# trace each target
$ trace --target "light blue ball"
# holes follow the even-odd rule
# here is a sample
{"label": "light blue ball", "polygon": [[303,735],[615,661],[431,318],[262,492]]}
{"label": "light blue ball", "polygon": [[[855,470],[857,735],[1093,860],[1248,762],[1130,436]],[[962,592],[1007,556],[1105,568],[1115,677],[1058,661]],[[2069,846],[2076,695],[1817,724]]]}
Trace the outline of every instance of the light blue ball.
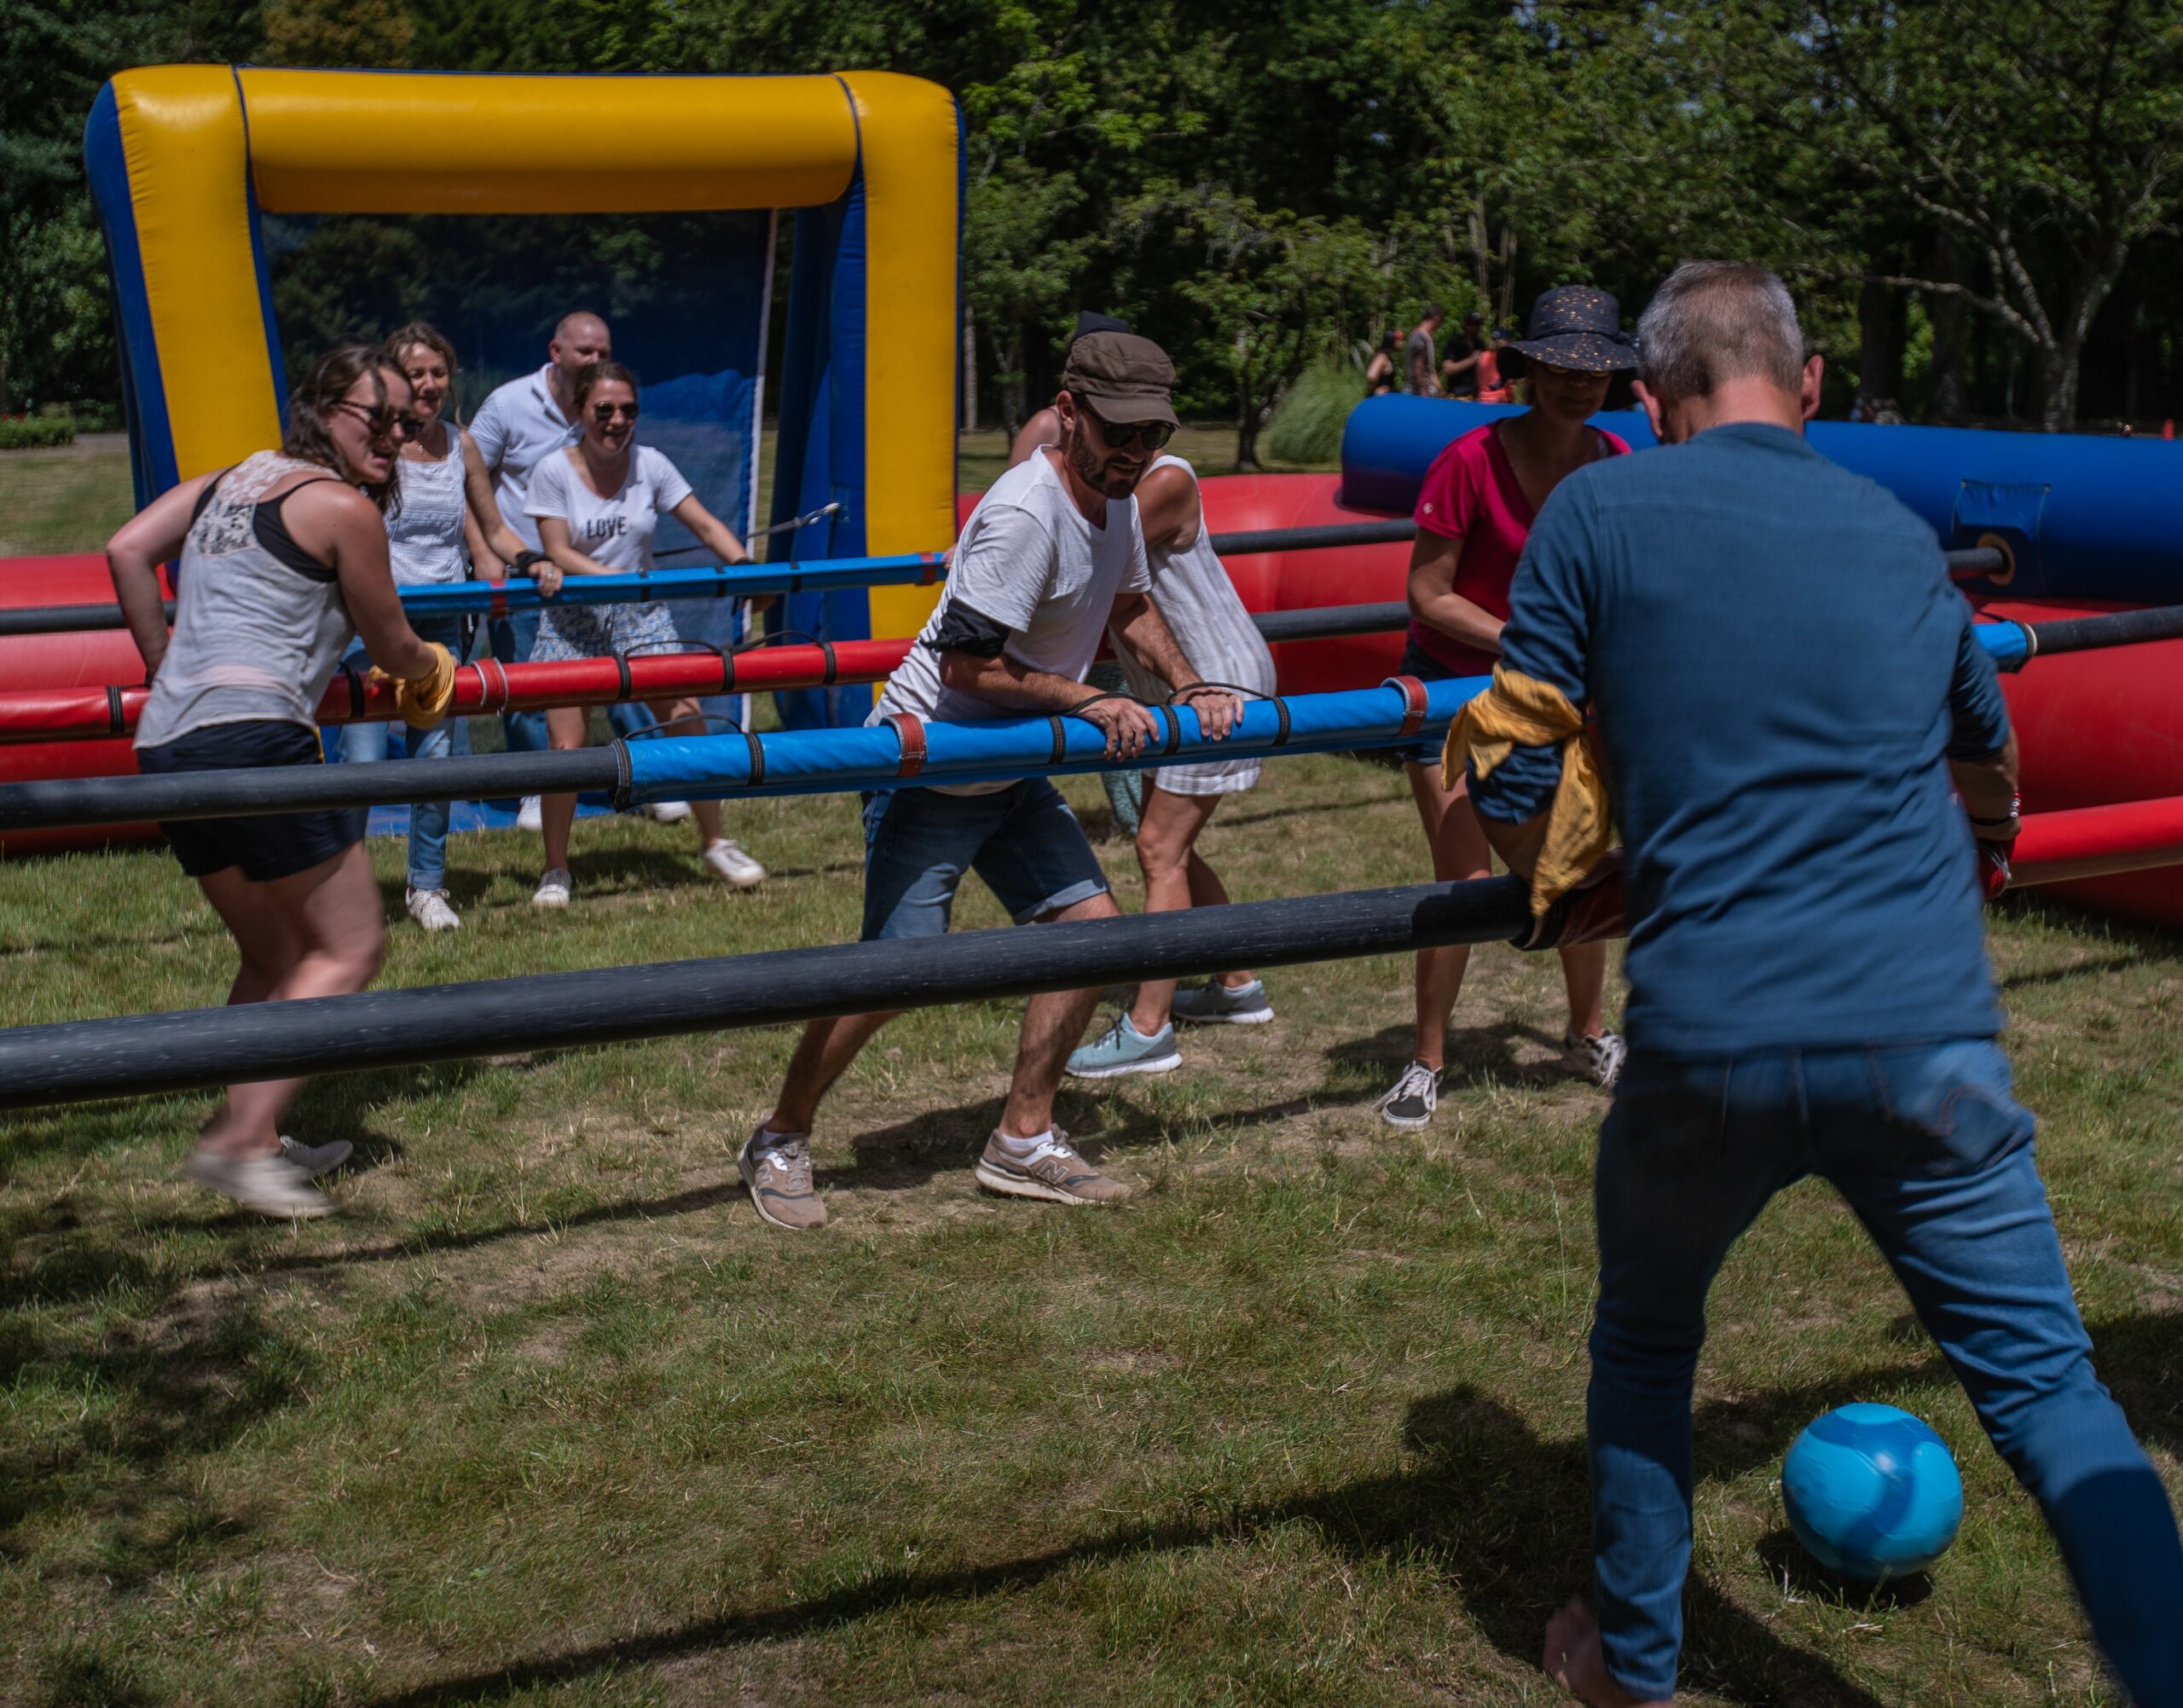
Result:
{"label": "light blue ball", "polygon": [[1954,1539],[1962,1517],[1963,1500],[1960,1475],[1946,1443],[1920,1418],[1892,1406],[1858,1402],[1838,1408],[1814,1421],[1796,1439],[1783,1465],[1783,1493],[1790,1524],[1801,1544],[1831,1571],[1862,1582],[1879,1583],[1921,1572],[1940,1556]]}

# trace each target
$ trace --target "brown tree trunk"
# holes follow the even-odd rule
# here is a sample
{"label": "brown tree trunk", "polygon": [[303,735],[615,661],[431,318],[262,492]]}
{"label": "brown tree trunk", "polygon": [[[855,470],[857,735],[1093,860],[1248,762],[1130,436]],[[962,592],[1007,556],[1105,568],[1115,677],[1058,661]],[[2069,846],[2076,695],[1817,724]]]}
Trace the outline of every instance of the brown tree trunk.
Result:
{"label": "brown tree trunk", "polygon": [[962,333],[962,424],[964,431],[975,433],[978,428],[976,333],[974,309],[966,297],[964,304]]}
{"label": "brown tree trunk", "polygon": [[1255,470],[1260,467],[1255,449],[1259,430],[1259,412],[1255,374],[1251,362],[1247,335],[1240,328],[1236,335],[1237,386],[1237,438],[1236,468]]}
{"label": "brown tree trunk", "polygon": [[1899,419],[1902,391],[1903,355],[1906,329],[1903,298],[1896,289],[1876,279],[1867,278],[1861,289],[1859,303],[1861,343],[1858,393],[1867,420],[1878,419],[1884,410]]}

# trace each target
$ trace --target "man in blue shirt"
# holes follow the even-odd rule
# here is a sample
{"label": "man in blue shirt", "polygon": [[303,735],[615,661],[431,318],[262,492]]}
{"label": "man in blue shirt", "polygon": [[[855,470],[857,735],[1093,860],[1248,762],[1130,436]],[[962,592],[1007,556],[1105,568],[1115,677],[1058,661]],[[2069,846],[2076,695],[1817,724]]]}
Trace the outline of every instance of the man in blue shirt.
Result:
{"label": "man in blue shirt", "polygon": [[[2048,1517],[2098,1641],[2140,1708],[2183,1703],[2183,1548],[2162,1485],[2096,1375],[2032,1151],[2033,1118],[2012,1099],[1997,993],[1983,952],[1982,876],[2002,871],[2014,823],[2014,746],[1992,670],[1928,528],[1881,488],[1822,459],[1802,438],[1821,379],[1781,281],[1757,267],[1700,262],[1671,276],[1640,323],[1644,405],[1665,450],[1598,462],[1565,480],[1542,510],[1518,573],[1497,685],[1596,711],[1607,790],[1626,842],[1630,1057],[1600,1140],[1595,1197],[1601,1268],[1588,1404],[1598,1618],[1574,1601],[1548,1627],[1544,1666],[1575,1695],[1600,1705],[1665,1702],[1674,1688],[1691,1532],[1692,1394],[1707,1290],[1729,1248],[1775,1193],[1810,1172],[1833,1183],[1865,1225],[1964,1385],[1995,1445]],[[1472,797],[1503,857],[1528,877],[1547,846],[1561,749],[1520,745],[1497,766],[1471,748]]]}

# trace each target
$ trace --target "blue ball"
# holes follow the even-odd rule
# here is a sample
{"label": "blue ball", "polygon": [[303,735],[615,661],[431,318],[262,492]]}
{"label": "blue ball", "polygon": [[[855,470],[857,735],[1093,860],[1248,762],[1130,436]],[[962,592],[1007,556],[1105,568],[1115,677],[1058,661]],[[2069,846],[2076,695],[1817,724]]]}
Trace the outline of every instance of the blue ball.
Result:
{"label": "blue ball", "polygon": [[1920,1418],[1892,1406],[1860,1402],[1840,1407],[1815,1420],[1796,1439],[1783,1465],[1783,1492],[1790,1523],[1799,1542],[1827,1568],[1862,1582],[1878,1583],[1920,1572],[1939,1557],[1954,1539],[1963,1513],[1960,1477],[1946,1443]]}

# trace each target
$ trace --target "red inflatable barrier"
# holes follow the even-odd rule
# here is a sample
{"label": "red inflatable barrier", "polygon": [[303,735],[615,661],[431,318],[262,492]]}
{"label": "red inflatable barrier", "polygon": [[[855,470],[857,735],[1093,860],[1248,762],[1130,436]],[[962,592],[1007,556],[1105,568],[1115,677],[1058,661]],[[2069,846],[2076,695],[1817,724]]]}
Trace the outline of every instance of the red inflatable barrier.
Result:
{"label": "red inflatable barrier", "polygon": [[2166,798],[2027,815],[2012,858],[2012,887],[2064,883],[2089,878],[2183,865],[2183,797]]}

